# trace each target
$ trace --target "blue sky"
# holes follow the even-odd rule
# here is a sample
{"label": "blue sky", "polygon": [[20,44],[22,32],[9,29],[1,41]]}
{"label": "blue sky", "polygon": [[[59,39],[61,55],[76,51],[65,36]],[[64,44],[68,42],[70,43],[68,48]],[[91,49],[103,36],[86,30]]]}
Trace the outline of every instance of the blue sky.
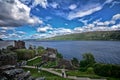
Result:
{"label": "blue sky", "polygon": [[119,30],[120,28],[120,0],[0,0],[0,38],[9,40],[14,39],[30,39],[45,38],[68,34],[75,33],[79,33],[91,31],[104,31]]}

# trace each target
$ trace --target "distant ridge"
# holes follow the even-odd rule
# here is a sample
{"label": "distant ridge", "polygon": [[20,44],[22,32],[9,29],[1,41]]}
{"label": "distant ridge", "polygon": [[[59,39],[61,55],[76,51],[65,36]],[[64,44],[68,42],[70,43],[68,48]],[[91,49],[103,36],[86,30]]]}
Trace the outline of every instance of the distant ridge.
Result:
{"label": "distant ridge", "polygon": [[4,41],[1,39],[0,37],[0,41]]}
{"label": "distant ridge", "polygon": [[46,40],[120,40],[120,31],[119,30],[117,31],[97,31],[91,32],[77,33],[71,34],[59,36],[54,37],[45,39]]}

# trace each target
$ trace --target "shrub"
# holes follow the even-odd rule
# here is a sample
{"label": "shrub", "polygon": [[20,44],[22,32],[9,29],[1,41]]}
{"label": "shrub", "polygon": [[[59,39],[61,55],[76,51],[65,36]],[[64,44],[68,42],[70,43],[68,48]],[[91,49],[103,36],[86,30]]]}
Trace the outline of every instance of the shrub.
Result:
{"label": "shrub", "polygon": [[35,55],[35,51],[33,50],[21,49],[17,49],[16,51],[18,58],[18,60],[27,60],[34,57]]}
{"label": "shrub", "polygon": [[63,55],[59,53],[57,53],[57,58],[58,58],[62,59],[63,57]]}
{"label": "shrub", "polygon": [[120,66],[116,65],[108,64],[100,64],[98,63],[94,65],[94,72],[99,75],[102,76],[109,77],[113,77],[120,78],[119,74],[120,76]]}
{"label": "shrub", "polygon": [[87,69],[87,73],[90,74],[94,74],[94,69],[92,67],[88,67]]}

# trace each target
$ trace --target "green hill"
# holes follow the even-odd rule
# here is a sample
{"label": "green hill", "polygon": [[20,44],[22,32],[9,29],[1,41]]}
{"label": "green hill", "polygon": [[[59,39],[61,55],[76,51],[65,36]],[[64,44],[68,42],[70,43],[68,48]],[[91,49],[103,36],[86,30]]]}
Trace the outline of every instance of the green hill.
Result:
{"label": "green hill", "polygon": [[92,32],[78,33],[65,35],[53,37],[52,38],[48,38],[45,40],[120,40],[120,31],[94,31],[96,32]]}

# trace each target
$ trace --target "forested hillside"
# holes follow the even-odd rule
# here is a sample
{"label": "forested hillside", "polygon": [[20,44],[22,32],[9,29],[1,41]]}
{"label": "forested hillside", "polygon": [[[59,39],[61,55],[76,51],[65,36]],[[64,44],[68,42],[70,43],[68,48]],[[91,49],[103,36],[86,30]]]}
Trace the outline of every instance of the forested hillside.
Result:
{"label": "forested hillside", "polygon": [[51,38],[47,38],[47,40],[120,40],[120,31],[94,31],[96,32],[91,32],[79,33],[71,34],[60,36],[53,37]]}

